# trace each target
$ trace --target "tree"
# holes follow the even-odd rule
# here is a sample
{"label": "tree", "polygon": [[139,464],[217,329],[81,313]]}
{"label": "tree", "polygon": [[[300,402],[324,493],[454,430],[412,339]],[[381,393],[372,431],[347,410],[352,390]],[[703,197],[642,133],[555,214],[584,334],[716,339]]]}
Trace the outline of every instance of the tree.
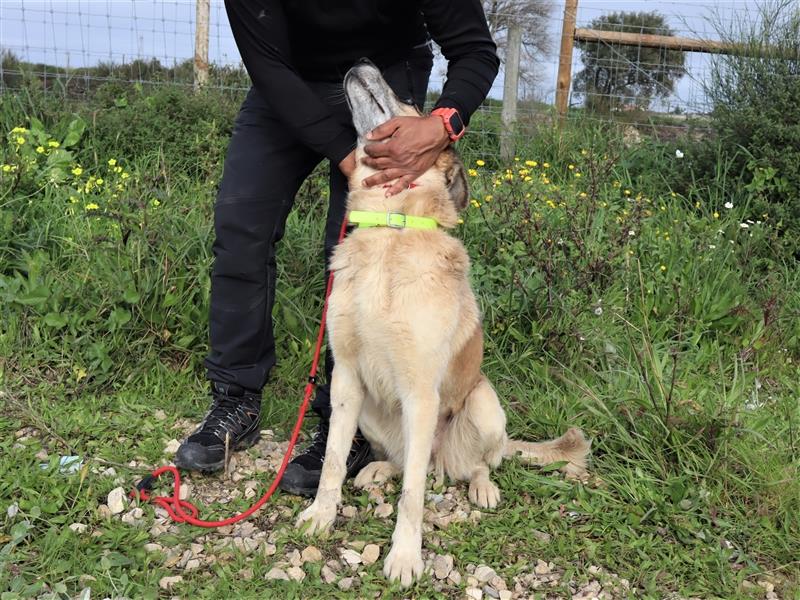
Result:
{"label": "tree", "polygon": [[[634,108],[647,109],[653,98],[664,98],[671,95],[677,82],[686,72],[684,66],[685,55],[682,51],[596,42],[579,41],[575,43],[581,52],[581,58],[584,68],[576,74],[573,87],[574,92],[583,96],[588,109],[600,112],[607,112],[613,109]],[[590,28],[608,31],[674,36],[674,32],[667,24],[664,16],[656,12],[617,12],[594,19]]]}
{"label": "tree", "polygon": [[552,0],[482,0],[491,34],[498,46],[498,52],[502,60],[505,61],[508,27],[517,22],[522,28],[522,45],[520,75],[524,86],[530,89],[537,83],[537,76],[541,73],[541,69],[537,69],[537,57],[548,52],[550,47],[550,37],[547,24],[553,9]]}

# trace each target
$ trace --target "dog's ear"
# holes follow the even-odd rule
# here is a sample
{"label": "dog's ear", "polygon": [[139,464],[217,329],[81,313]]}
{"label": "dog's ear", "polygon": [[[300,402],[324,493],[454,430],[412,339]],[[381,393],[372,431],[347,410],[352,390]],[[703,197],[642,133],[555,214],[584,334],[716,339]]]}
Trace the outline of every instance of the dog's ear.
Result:
{"label": "dog's ear", "polygon": [[469,188],[465,169],[463,163],[454,151],[450,150],[443,153],[443,157],[447,162],[443,170],[450,199],[458,211],[462,211],[466,207],[469,200]]}

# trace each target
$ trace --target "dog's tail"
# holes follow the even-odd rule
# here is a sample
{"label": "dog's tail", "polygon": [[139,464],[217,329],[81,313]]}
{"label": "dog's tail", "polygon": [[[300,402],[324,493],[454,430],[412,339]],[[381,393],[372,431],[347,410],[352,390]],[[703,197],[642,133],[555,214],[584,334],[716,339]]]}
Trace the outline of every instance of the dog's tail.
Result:
{"label": "dog's tail", "polygon": [[553,440],[535,443],[509,439],[506,445],[504,453],[505,457],[517,456],[524,462],[531,464],[542,465],[560,462],[567,462],[560,469],[568,478],[582,478],[586,473],[586,469],[592,441],[586,439],[582,431],[577,428],[571,428],[560,437]]}

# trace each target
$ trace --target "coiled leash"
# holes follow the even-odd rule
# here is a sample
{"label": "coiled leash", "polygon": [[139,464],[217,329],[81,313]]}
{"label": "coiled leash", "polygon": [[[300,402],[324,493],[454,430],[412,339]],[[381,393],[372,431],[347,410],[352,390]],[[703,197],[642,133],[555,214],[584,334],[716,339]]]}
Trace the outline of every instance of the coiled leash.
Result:
{"label": "coiled leash", "polygon": [[[316,378],[321,350],[324,337],[328,303],[334,277],[332,270],[328,278],[316,346],[303,400],[299,408],[296,422],[290,438],[288,448],[275,478],[267,491],[257,502],[244,512],[224,520],[210,521],[199,519],[199,510],[192,503],[180,499],[181,478],[177,467],[169,465],[158,468],[141,480],[130,494],[131,498],[144,502],[151,502],[164,509],[173,521],[205,528],[214,528],[230,525],[246,519],[262,507],[272,496],[283,476],[298,438],[310,399],[317,382]],[[157,479],[164,473],[171,473],[174,480],[172,496],[151,496],[152,487]],[[339,243],[345,236],[348,218],[344,217],[338,240]]]}

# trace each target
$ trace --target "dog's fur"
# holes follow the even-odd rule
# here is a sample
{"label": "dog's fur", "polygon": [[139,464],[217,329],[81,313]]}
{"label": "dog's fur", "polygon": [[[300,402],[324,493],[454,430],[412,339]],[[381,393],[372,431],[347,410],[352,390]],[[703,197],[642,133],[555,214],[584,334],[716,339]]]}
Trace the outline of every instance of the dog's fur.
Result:
{"label": "dog's fur", "polygon": [[350,178],[349,210],[396,212],[435,218],[442,227],[436,230],[373,228],[355,230],[336,248],[331,266],[336,273],[328,311],[328,333],[335,359],[331,394],[333,412],[320,484],[315,502],[300,515],[298,523],[308,522],[308,532],[325,531],[334,521],[346,470],[345,462],[354,433],[359,426],[380,460],[367,465],[356,477],[355,485],[363,487],[402,473],[403,483],[392,547],[384,562],[384,575],[407,586],[422,573],[421,534],[426,476],[431,465],[437,475],[469,482],[469,499],[480,507],[496,507],[501,494],[488,475],[504,456],[519,455],[529,463],[542,464],[565,461],[562,471],[575,478],[584,473],[590,445],[579,429],[571,429],[557,440],[535,443],[508,440],[505,429],[506,417],[493,388],[480,369],[483,353],[481,316],[468,280],[469,258],[462,244],[445,230],[456,225],[458,212],[468,203],[468,188],[463,166],[451,150],[443,152],[435,164],[415,182],[419,185],[387,199],[383,187],[365,188],[361,182],[375,171],[361,164],[366,133],[392,116],[416,116],[420,113],[397,99],[374,66],[360,63],[345,76],[345,90],[358,134],[357,157],[359,165]]}

